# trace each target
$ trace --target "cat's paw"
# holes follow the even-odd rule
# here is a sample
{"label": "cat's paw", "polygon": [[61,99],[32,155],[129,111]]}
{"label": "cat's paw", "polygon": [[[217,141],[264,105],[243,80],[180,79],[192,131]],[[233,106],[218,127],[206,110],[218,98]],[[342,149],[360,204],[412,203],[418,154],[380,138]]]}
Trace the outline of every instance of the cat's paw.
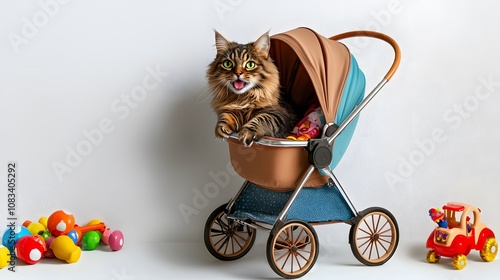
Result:
{"label": "cat's paw", "polygon": [[216,125],[215,132],[215,136],[220,139],[227,139],[234,131],[229,124],[228,124],[224,122],[220,122]]}
{"label": "cat's paw", "polygon": [[261,135],[257,133],[246,128],[244,128],[240,130],[239,135],[239,141],[245,145],[247,147],[251,146],[254,141],[257,141],[261,139],[263,135]]}

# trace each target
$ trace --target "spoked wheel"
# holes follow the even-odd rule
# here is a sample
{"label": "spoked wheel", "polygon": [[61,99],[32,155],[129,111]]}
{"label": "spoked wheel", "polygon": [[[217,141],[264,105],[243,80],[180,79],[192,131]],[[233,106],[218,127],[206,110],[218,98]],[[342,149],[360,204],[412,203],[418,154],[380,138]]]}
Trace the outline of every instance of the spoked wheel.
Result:
{"label": "spoked wheel", "polygon": [[224,204],[212,212],[206,222],[204,230],[204,242],[209,252],[215,257],[221,260],[228,261],[239,259],[249,252],[255,240],[256,234],[255,228],[239,223],[227,218],[227,215],[225,211],[227,204]]}
{"label": "spoked wheel", "polygon": [[317,259],[319,251],[318,239],[314,228],[310,225],[301,221],[289,221],[279,228],[274,236],[271,232],[268,240],[266,250],[267,260],[272,269],[280,276],[286,278],[299,278],[306,274],[314,265]]}
{"label": "spoked wheel", "polygon": [[395,252],[399,239],[399,231],[397,223],[393,215],[388,210],[377,207],[372,207],[360,212],[356,223],[351,227],[349,235],[351,249],[355,257],[363,264],[370,266],[382,265],[390,259]]}

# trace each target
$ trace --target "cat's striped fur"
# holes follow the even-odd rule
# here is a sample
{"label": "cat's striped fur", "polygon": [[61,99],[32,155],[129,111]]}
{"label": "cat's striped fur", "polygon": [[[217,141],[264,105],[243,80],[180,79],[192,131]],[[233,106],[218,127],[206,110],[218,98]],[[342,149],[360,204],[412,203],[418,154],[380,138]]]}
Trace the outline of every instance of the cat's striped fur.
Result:
{"label": "cat's striped fur", "polygon": [[269,56],[270,42],[269,34],[266,33],[253,43],[243,44],[228,41],[220,33],[215,33],[216,40],[217,56],[209,66],[207,72],[207,78],[213,93],[212,106],[218,116],[218,120],[215,130],[216,138],[227,138],[232,132],[239,132],[239,140],[248,147],[254,140],[258,140],[264,136],[284,138],[289,134],[296,122],[296,118],[290,105],[283,101],[280,95],[279,72]]}

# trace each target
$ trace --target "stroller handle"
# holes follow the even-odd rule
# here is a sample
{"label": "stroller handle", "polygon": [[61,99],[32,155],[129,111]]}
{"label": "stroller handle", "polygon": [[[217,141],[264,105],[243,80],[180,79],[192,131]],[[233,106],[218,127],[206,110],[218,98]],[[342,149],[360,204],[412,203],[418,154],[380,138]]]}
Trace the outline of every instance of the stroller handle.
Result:
{"label": "stroller handle", "polygon": [[385,79],[390,80],[396,71],[400,63],[401,57],[401,51],[398,45],[394,39],[387,35],[379,32],[366,30],[362,30],[358,31],[352,31],[344,33],[339,34],[329,38],[329,39],[337,41],[339,40],[356,37],[369,37],[379,39],[391,45],[394,50],[395,54],[393,63],[391,67],[385,76]]}

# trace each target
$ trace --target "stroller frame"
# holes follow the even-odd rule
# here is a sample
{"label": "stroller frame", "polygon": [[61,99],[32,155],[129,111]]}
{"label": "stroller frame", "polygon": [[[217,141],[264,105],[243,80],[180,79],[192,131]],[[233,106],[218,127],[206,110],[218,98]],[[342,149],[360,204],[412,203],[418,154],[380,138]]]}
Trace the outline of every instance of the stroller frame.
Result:
{"label": "stroller frame", "polygon": [[[235,196],[226,204],[214,210],[206,222],[204,236],[205,243],[210,253],[217,258],[223,260],[233,260],[238,259],[245,255],[251,248],[255,239],[255,228],[270,230],[266,253],[268,262],[273,270],[283,278],[297,278],[307,274],[313,266],[317,258],[319,248],[316,234],[311,225],[343,222],[351,225],[350,238],[351,248],[356,258],[365,265],[373,266],[381,265],[389,260],[395,252],[399,239],[399,230],[395,218],[388,210],[378,207],[372,207],[359,212],[357,210],[329,165],[331,159],[325,164],[324,157],[332,153],[331,148],[335,140],[356,118],[360,113],[389,81],[399,66],[401,56],[399,46],[392,38],[384,34],[372,31],[352,31],[328,38],[336,41],[359,36],[375,38],[387,42],[394,50],[395,54],[393,64],[385,76],[340,125],[329,123],[324,126],[321,138],[304,141],[264,138],[254,144],[270,147],[290,148],[301,147],[308,150],[311,164],[277,216],[273,223],[255,221],[250,218],[242,218],[234,214],[234,206],[246,189],[252,187],[252,183],[246,180]],[[329,178],[326,188],[335,187],[351,213],[352,217],[319,222],[315,221],[288,220],[287,217],[293,204],[304,189],[309,178],[315,170],[319,170]],[[277,254],[289,245],[290,255],[283,255]],[[225,237],[214,242],[214,235],[221,235]],[[229,137],[234,140],[238,139],[239,134],[235,133]],[[375,242],[376,257],[372,258],[372,250]],[[298,250],[307,247],[306,254],[302,255]],[[236,246],[231,237],[239,235]],[[228,246],[232,246],[234,252],[227,254]],[[246,232],[248,236],[245,241],[240,235]],[[288,240],[293,237],[298,231],[297,240]],[[378,242],[382,247],[382,257],[379,252]],[[235,253],[234,249],[239,245],[240,250]],[[294,268],[294,256],[297,263]],[[357,237],[360,230],[362,237]],[[286,261],[291,258],[291,265]],[[221,248],[226,245],[223,253]],[[383,239],[389,237],[389,241]],[[243,240],[244,245],[239,244]]]}

